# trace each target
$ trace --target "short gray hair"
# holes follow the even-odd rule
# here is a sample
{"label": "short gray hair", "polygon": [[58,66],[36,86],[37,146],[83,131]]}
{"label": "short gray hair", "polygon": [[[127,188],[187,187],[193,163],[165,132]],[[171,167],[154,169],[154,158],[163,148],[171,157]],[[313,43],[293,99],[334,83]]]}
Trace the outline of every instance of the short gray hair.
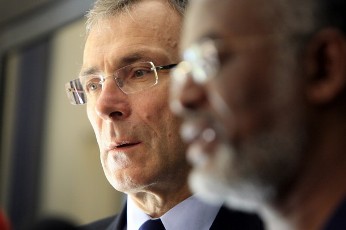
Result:
{"label": "short gray hair", "polygon": [[[105,18],[111,16],[113,16],[128,10],[130,7],[141,1],[142,0],[96,0],[93,7],[90,11],[87,12],[86,16],[87,20],[86,25],[87,32],[91,31],[90,30],[99,19]],[[170,4],[174,10],[175,9],[181,16],[183,16],[188,3],[188,0],[163,0]]]}

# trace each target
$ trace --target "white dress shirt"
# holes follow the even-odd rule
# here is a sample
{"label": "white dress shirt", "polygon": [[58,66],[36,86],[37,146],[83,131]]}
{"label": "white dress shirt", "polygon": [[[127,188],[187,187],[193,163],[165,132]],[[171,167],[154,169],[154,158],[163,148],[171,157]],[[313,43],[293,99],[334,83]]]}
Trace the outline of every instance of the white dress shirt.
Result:
{"label": "white dress shirt", "polygon": [[[193,195],[175,206],[162,216],[160,217],[163,224],[166,230],[209,230],[217,214],[221,207],[221,205],[213,205],[207,204],[200,200]],[[138,230],[141,225],[151,217],[146,214],[136,206],[132,199],[128,195],[127,202],[127,230]]]}

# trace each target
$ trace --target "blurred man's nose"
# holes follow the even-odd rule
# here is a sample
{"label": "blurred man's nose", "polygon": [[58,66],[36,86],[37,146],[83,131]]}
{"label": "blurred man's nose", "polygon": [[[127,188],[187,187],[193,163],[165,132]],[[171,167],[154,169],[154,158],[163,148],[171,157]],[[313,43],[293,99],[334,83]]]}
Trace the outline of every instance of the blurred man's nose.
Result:
{"label": "blurred man's nose", "polygon": [[173,79],[171,87],[171,98],[170,105],[173,112],[179,115],[183,115],[185,112],[194,111],[199,109],[204,106],[207,100],[207,95],[205,91],[205,86],[197,83],[189,76],[185,74],[184,79]]}

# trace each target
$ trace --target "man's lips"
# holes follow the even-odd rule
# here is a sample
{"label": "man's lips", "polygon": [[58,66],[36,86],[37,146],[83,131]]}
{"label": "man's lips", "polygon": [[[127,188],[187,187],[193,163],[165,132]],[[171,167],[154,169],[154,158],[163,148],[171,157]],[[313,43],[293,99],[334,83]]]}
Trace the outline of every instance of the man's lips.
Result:
{"label": "man's lips", "polygon": [[119,142],[115,142],[107,145],[106,150],[108,151],[120,149],[132,147],[137,145],[141,143],[142,142],[136,141],[121,141]]}

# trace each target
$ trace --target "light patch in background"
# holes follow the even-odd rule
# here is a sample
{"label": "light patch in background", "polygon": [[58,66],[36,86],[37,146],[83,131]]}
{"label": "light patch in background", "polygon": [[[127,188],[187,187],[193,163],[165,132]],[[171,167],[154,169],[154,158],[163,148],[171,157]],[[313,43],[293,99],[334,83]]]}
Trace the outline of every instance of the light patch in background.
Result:
{"label": "light patch in background", "polygon": [[65,27],[56,32],[52,44],[52,57],[49,96],[47,106],[47,115],[45,127],[45,140],[42,176],[42,186],[40,208],[40,216],[44,217],[48,215],[61,216],[70,218],[80,224],[84,224],[100,218],[110,216],[119,211],[123,201],[123,195],[112,188],[106,179],[103,172],[99,157],[99,151],[93,131],[87,118],[85,106],[72,106],[67,99],[64,84],[71,79],[77,78],[82,64],[82,57],[85,40],[85,20],[80,20]]}

